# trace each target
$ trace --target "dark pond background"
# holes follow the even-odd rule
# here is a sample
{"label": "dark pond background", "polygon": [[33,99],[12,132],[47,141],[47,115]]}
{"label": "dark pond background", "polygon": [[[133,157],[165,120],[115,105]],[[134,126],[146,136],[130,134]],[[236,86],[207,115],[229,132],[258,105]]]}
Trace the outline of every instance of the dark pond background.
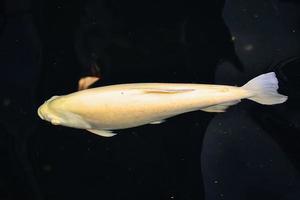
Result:
{"label": "dark pond background", "polygon": [[[125,0],[5,0],[0,2],[0,65],[1,69],[0,116],[0,200],[45,200],[88,199],[119,200],[123,199],[164,200],[170,199],[187,200],[300,200],[299,172],[300,168],[300,91],[300,24],[300,5],[298,0],[210,0],[204,1],[184,0]],[[36,113],[36,108],[51,96],[76,92],[79,78],[86,76],[100,76],[101,80],[92,87],[119,83],[140,82],[179,82],[242,85],[251,78],[269,71],[275,71],[280,81],[280,91],[290,97],[287,103],[274,106],[263,106],[246,100],[221,114],[198,112],[188,113],[175,117],[160,125],[148,125],[120,131],[116,137],[103,138],[84,131],[52,125],[39,119]]]}

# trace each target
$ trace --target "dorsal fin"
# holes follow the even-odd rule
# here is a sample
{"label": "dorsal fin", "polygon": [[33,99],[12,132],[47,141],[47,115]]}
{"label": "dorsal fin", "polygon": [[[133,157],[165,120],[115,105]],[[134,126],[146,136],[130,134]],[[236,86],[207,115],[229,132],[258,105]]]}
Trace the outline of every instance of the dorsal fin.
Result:
{"label": "dorsal fin", "polygon": [[194,91],[194,89],[184,88],[177,89],[157,88],[141,88],[139,89],[143,90],[144,93],[156,93],[167,94],[178,93],[189,92]]}

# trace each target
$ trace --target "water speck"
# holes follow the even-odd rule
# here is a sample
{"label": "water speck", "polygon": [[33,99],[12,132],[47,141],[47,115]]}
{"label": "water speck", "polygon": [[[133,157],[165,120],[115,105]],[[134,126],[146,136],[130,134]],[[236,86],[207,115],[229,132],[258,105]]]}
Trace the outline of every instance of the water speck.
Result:
{"label": "water speck", "polygon": [[8,98],[4,98],[2,104],[5,108],[6,107],[10,105],[11,103],[10,99]]}
{"label": "water speck", "polygon": [[218,184],[219,182],[220,181],[216,180],[215,179],[214,184]]}
{"label": "water speck", "polygon": [[264,164],[259,164],[259,168],[264,168]]}
{"label": "water speck", "polygon": [[50,164],[46,164],[44,165],[43,166],[43,170],[47,172],[53,171],[51,170],[53,169],[52,166]]}
{"label": "water speck", "polygon": [[244,46],[244,50],[247,51],[252,51],[254,47],[253,46],[252,44],[248,44]]}
{"label": "water speck", "polygon": [[243,12],[247,13],[245,12],[249,11],[245,8],[241,9],[242,11]]}

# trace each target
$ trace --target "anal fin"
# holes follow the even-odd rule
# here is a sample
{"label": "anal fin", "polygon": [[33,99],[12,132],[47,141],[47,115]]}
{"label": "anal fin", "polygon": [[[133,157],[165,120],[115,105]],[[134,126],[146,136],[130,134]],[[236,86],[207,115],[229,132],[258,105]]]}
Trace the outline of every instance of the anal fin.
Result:
{"label": "anal fin", "polygon": [[97,135],[104,137],[111,137],[116,135],[116,133],[111,132],[113,131],[105,130],[90,129],[88,129],[86,130]]}
{"label": "anal fin", "polygon": [[206,112],[225,112],[228,107],[236,104],[240,102],[240,100],[234,100],[236,101],[232,101],[224,103],[211,106],[199,109]]}

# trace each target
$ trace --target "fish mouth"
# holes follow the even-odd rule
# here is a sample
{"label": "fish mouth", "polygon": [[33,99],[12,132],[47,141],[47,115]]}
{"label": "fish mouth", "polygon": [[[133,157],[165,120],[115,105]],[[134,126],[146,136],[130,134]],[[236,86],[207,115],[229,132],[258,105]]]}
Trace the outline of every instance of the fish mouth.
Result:
{"label": "fish mouth", "polygon": [[43,121],[44,119],[42,112],[42,109],[44,105],[41,105],[38,109],[38,115]]}

